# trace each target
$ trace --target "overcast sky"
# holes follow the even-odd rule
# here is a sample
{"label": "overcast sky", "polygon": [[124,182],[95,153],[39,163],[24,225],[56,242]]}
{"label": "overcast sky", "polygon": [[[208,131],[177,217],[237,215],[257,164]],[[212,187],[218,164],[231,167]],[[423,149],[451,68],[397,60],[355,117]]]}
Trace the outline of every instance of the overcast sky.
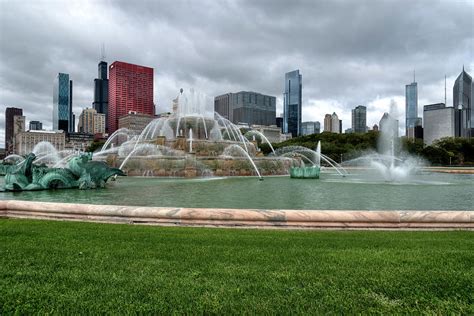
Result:
{"label": "overcast sky", "polygon": [[423,104],[444,102],[444,76],[447,75],[447,103],[452,106],[452,86],[464,63],[466,71],[473,75],[474,0],[372,1],[294,1],[272,0],[226,1],[217,0],[107,1],[0,0],[0,102],[2,114],[0,118],[0,147],[3,147],[5,119],[3,113],[7,106],[22,107],[27,120],[40,120],[47,129],[52,127],[52,83],[58,72],[69,73],[74,83],[74,110],[77,118],[84,107],[90,107],[93,100],[93,81],[96,77],[102,42],[106,51],[106,60],[109,64],[117,60],[154,67],[154,99],[158,112],[171,111],[171,100],[178,94],[179,88],[194,88],[212,97],[223,93],[247,90],[277,96],[277,113],[281,113],[285,73],[298,68],[303,77],[303,121],[316,120],[323,122],[324,114],[335,112],[343,119],[343,130],[350,127],[351,109],[360,104],[368,106],[368,126],[378,123],[383,113],[389,110],[391,100],[396,101],[401,131],[404,127],[405,103],[405,84],[412,82],[415,68],[418,87],[420,117]]}

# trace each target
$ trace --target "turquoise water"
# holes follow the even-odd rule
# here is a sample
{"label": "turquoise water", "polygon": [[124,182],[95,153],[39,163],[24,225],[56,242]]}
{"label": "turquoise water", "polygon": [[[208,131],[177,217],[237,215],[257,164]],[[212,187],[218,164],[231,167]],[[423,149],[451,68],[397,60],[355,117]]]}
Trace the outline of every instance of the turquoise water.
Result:
{"label": "turquoise water", "polygon": [[[67,190],[24,192],[0,192],[0,199],[7,199],[77,203],[151,206],[230,208],[285,209],[370,210],[474,210],[474,175],[424,173],[414,176],[414,180],[403,183],[389,183],[379,180],[369,179],[363,174],[352,174],[344,178],[334,174],[322,173],[320,180],[308,179],[292,179],[288,177],[266,177],[263,182],[251,177],[192,179],[170,179],[142,177],[122,177],[108,183],[107,188],[94,190]],[[0,186],[3,187],[3,176],[0,180]]]}

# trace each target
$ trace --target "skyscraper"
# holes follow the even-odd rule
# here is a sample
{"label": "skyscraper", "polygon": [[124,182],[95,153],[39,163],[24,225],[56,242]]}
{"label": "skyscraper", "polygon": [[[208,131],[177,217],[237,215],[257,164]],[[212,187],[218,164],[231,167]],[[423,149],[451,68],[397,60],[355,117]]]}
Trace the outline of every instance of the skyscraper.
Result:
{"label": "skyscraper", "polygon": [[6,155],[13,153],[13,147],[15,138],[14,131],[14,117],[17,116],[22,116],[24,111],[20,108],[11,107],[7,107],[5,111],[5,149]]}
{"label": "skyscraper", "polygon": [[331,116],[331,132],[334,133],[341,133],[342,129],[342,122],[343,121],[339,120],[338,115],[334,112]]}
{"label": "skyscraper", "polygon": [[465,73],[464,66],[461,74],[457,78],[453,87],[453,105],[455,112],[455,137],[470,137],[474,135],[474,113],[472,110],[472,78],[466,71]]}
{"label": "skyscraper", "polygon": [[254,92],[241,91],[236,93],[229,93],[215,97],[214,104],[214,109],[215,111],[235,124],[242,123],[246,123],[250,125],[274,125],[276,118],[276,97]]}
{"label": "skyscraper", "polygon": [[284,134],[291,133],[293,137],[298,137],[301,133],[302,111],[302,76],[299,72],[299,70],[295,70],[285,74],[284,108],[283,129]]}
{"label": "skyscraper", "polygon": [[155,116],[155,111],[153,101],[153,68],[116,61],[109,66],[109,88],[108,129],[109,135],[118,129],[118,119],[131,111]]}
{"label": "skyscraper", "polygon": [[406,85],[406,94],[405,98],[406,108],[406,136],[410,138],[414,138],[414,130],[417,125],[421,125],[421,118],[418,118],[418,105],[417,84],[414,77],[414,81],[410,84]]}
{"label": "skyscraper", "polygon": [[74,132],[74,123],[72,109],[73,104],[72,99],[72,91],[73,83],[69,79],[69,74],[59,73],[56,77],[54,81],[53,88],[53,130],[62,130],[66,132]]}
{"label": "skyscraper", "polygon": [[366,131],[366,120],[367,114],[366,107],[361,105],[360,105],[353,109],[352,112],[352,133],[365,133]]}
{"label": "skyscraper", "polygon": [[93,107],[97,112],[105,115],[106,120],[105,125],[107,131],[107,123],[108,107],[109,97],[108,93],[109,85],[109,81],[107,77],[107,63],[104,61],[100,61],[98,65],[98,78],[94,79],[94,98]]}
{"label": "skyscraper", "polygon": [[332,118],[331,114],[326,114],[324,120],[324,132],[331,132],[332,128],[331,129],[332,123]]}
{"label": "skyscraper", "polygon": [[423,114],[424,124],[424,131],[423,140],[426,145],[431,145],[435,140],[440,139],[444,137],[454,137],[455,131],[455,109],[452,107],[446,107],[444,103],[433,104],[425,105]]}

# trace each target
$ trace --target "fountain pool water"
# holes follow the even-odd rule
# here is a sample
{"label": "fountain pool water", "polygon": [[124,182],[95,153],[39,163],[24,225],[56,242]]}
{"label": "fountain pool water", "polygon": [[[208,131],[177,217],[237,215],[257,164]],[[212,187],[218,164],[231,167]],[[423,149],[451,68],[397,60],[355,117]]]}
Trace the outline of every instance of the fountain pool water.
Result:
{"label": "fountain pool water", "polygon": [[[349,176],[344,178],[335,172],[327,172],[318,180],[295,180],[285,176],[266,177],[264,182],[256,181],[251,177],[220,177],[185,179],[181,178],[123,177],[107,184],[108,188],[104,190],[59,190],[15,193],[11,192],[0,192],[0,199],[10,200],[14,199],[23,200],[78,203],[150,206],[187,207],[278,209],[337,210],[472,210],[472,192],[474,192],[474,175],[448,174],[422,172],[417,175],[417,181],[401,182],[391,182],[368,180],[363,173],[352,172]],[[0,187],[3,187],[3,177],[0,177]]]}

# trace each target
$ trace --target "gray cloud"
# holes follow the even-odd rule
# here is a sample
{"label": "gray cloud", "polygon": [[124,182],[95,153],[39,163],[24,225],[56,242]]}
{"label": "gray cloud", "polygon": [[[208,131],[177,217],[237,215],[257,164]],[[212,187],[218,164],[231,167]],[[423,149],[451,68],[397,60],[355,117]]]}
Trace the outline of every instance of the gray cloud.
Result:
{"label": "gray cloud", "polygon": [[[303,76],[304,109],[303,118],[322,121],[324,113],[333,106],[344,121],[344,128],[349,127],[350,109],[359,104],[370,104],[369,124],[374,125],[388,105],[379,100],[403,99],[404,85],[412,81],[412,71],[416,67],[420,103],[419,110],[421,115],[423,102],[438,102],[444,99],[443,76],[448,75],[448,104],[451,100],[452,84],[464,63],[469,72],[473,66],[473,1],[378,1],[374,0],[358,1],[244,1],[64,1],[43,0],[22,2],[5,0],[0,2],[0,105],[22,107],[28,120],[43,120],[45,127],[51,127],[52,105],[52,81],[58,72],[68,72],[74,82],[74,111],[78,116],[81,109],[91,105],[93,94],[93,80],[96,76],[101,43],[105,43],[108,63],[119,60],[146,65],[155,68],[155,102],[161,110],[168,110],[172,99],[180,87],[193,87],[211,96],[233,91],[252,90],[277,96],[280,101],[278,112],[280,112],[284,73],[299,68]],[[402,113],[405,106],[402,100],[397,105]],[[4,129],[4,117],[0,121],[1,133]],[[0,134],[0,147],[5,138]]]}

